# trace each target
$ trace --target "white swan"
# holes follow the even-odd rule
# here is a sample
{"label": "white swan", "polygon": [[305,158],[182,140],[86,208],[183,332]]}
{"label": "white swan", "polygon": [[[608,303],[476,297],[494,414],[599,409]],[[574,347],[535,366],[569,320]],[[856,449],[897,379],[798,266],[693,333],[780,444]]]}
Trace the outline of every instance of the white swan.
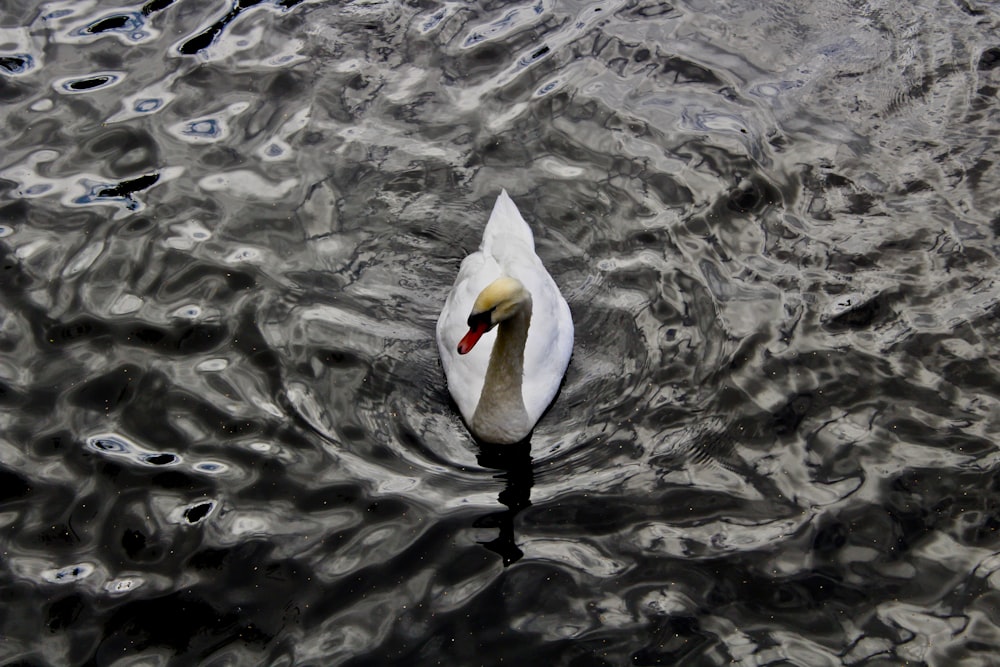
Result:
{"label": "white swan", "polygon": [[557,392],[571,357],[574,330],[569,306],[536,254],[531,230],[504,189],[498,197],[483,235],[479,251],[465,258],[439,318],[436,332],[440,355],[450,391],[472,433],[482,441],[511,445],[527,437]]}

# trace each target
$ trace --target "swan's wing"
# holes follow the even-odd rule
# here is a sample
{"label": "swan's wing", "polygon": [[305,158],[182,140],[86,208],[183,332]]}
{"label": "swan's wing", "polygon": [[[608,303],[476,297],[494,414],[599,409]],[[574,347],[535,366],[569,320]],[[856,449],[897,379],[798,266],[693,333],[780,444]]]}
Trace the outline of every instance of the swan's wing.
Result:
{"label": "swan's wing", "polygon": [[511,198],[504,190],[497,199],[483,238],[482,251],[494,257],[504,273],[520,280],[533,296],[532,317],[525,349],[524,370],[522,393],[529,418],[533,422],[537,421],[557,393],[571,356],[574,333],[570,311],[556,284],[536,254],[532,231],[519,212]]}
{"label": "swan's wing", "polygon": [[470,424],[481,394],[492,348],[496,335],[495,330],[486,333],[467,355],[459,355],[457,351],[458,343],[468,330],[467,320],[476,298],[483,289],[501,275],[501,268],[494,259],[479,251],[464,259],[453,287],[447,298],[438,320],[436,334],[440,355],[450,391],[464,418]]}
{"label": "swan's wing", "polygon": [[535,273],[531,287],[533,298],[533,310],[525,348],[524,377],[522,392],[526,409],[531,422],[537,421],[553,399],[558,391],[571,357],[574,337],[574,328],[569,307],[552,278],[541,265],[540,259],[538,265],[541,273]]}

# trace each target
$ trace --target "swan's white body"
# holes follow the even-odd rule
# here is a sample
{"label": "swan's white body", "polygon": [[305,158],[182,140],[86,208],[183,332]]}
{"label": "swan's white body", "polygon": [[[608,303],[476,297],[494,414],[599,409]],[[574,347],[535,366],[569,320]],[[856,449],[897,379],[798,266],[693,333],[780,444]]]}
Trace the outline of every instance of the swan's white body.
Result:
{"label": "swan's white body", "polygon": [[[480,249],[463,260],[453,288],[447,299],[437,324],[437,342],[449,389],[461,413],[474,435],[489,442],[514,443],[527,437],[556,394],[569,362],[573,344],[573,323],[568,305],[535,252],[532,232],[506,191],[501,191],[485,229]],[[474,338],[471,349],[464,354],[459,354],[458,345],[470,330],[469,319],[477,300],[486,288],[503,276],[517,279],[529,295],[524,313]],[[499,335],[506,343],[498,346],[492,370],[491,357]],[[519,384],[522,410],[515,395]],[[523,341],[523,359],[519,359],[518,349]],[[522,319],[527,325],[526,340],[523,333]]]}

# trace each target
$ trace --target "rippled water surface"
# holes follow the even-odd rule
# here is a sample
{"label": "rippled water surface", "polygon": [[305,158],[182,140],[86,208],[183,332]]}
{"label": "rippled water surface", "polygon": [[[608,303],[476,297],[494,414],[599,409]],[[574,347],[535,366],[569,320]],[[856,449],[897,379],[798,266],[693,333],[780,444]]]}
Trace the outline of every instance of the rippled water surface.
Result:
{"label": "rippled water surface", "polygon": [[[497,2],[150,1],[145,4],[65,1],[3,3],[0,38],[0,661],[21,665],[995,665],[1000,636],[1000,396],[998,242],[1000,231],[1000,5],[982,0],[859,1]],[[447,394],[433,339],[434,324],[463,256],[475,249],[493,201],[503,187],[510,192],[536,233],[538,251],[571,305],[578,339],[563,389],[526,447],[482,448],[471,439]]]}

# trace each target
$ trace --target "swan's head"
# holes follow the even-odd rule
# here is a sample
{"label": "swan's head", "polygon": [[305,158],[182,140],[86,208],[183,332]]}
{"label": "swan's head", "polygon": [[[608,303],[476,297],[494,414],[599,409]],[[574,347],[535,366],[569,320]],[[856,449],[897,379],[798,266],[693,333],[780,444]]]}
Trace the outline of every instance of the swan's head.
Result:
{"label": "swan's head", "polygon": [[467,354],[483,335],[497,325],[522,311],[526,304],[530,304],[531,298],[529,293],[521,282],[514,278],[504,276],[494,281],[481,291],[474,304],[468,320],[469,331],[458,344],[458,354]]}

